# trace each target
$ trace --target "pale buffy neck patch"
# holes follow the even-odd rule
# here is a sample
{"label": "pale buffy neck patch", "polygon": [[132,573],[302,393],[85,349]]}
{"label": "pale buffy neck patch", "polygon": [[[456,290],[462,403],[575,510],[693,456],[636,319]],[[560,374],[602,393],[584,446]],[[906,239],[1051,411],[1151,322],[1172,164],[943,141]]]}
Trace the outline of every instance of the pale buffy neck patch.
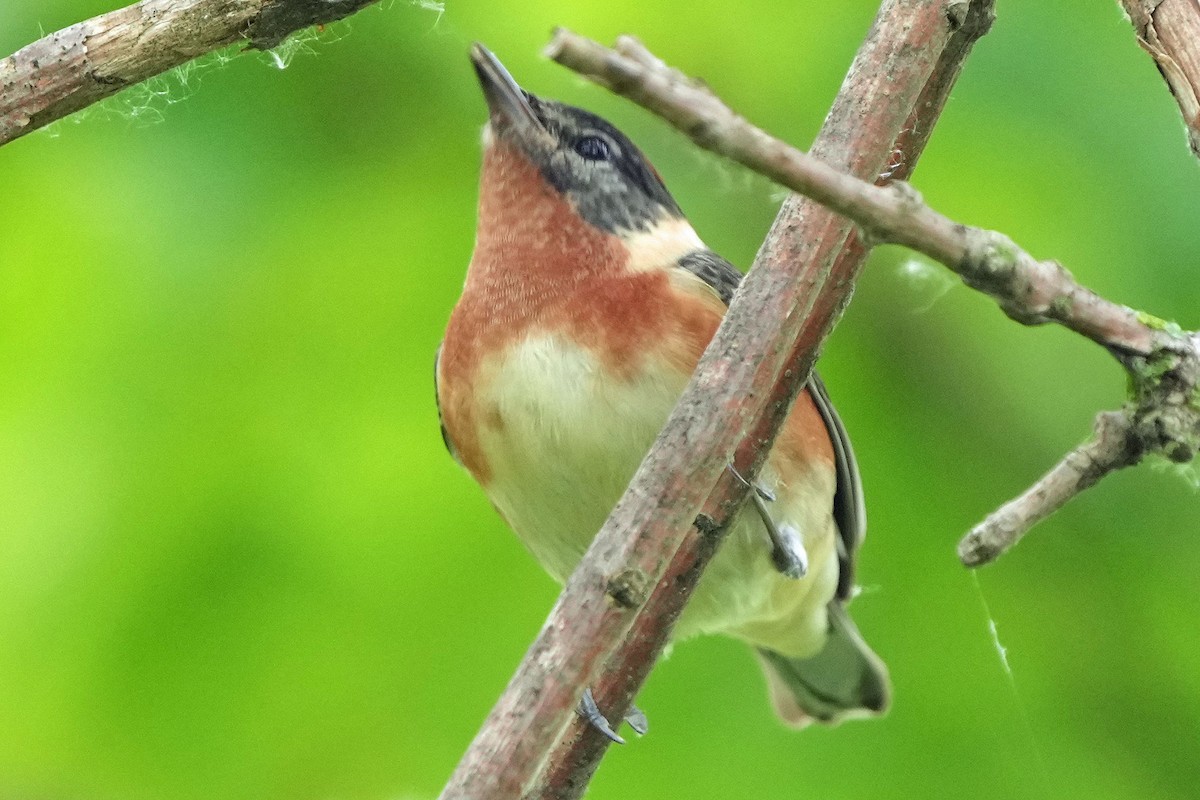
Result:
{"label": "pale buffy neck patch", "polygon": [[661,219],[647,231],[621,231],[620,236],[628,249],[629,257],[626,267],[629,271],[640,272],[669,268],[685,255],[706,248],[703,243],[687,220],[679,217],[668,216]]}

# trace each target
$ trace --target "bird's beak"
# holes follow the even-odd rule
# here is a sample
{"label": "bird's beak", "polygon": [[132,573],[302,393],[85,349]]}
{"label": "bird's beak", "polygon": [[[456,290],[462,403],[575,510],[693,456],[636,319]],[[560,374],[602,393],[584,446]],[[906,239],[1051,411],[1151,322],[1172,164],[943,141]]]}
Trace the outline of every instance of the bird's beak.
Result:
{"label": "bird's beak", "polygon": [[471,58],[489,108],[492,126],[510,130],[527,135],[546,134],[545,128],[534,112],[526,95],[496,56],[480,43],[473,43],[471,50]]}

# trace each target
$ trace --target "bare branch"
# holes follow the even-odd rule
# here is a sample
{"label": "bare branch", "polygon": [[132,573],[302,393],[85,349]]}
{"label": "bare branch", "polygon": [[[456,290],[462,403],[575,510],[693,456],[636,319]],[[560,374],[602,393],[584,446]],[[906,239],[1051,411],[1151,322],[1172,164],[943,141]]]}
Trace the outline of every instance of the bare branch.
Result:
{"label": "bare branch", "polygon": [[[551,791],[539,781],[555,742],[564,741],[583,687],[594,684],[606,666],[639,663],[639,670],[613,680],[596,698],[610,718],[620,716],[620,706],[609,706],[618,695],[628,704],[669,633],[670,627],[720,539],[720,526],[744,500],[744,489],[725,469],[732,460],[743,475],[753,475],[810,370],[820,344],[845,303],[861,265],[862,249],[852,259],[838,256],[853,226],[813,203],[794,198],[789,200],[685,393],[629,487],[566,586],[541,633],[444,790],[443,798],[511,798]],[[941,105],[926,89],[931,74],[941,69],[940,83],[952,83],[943,58],[952,41],[960,60],[966,49],[957,34],[965,19],[990,18],[991,0],[886,0],[895,24],[875,25],[847,80],[860,93],[843,95],[823,134],[828,159],[857,174],[873,178],[885,169],[918,102]],[[614,655],[618,648],[641,648],[641,654]],[[579,794],[579,782],[563,797]],[[987,24],[972,26],[981,34]]]}
{"label": "bare branch", "polygon": [[627,55],[627,40],[619,40],[616,51],[563,30],[558,32],[548,51],[555,60],[629,98],[662,117],[693,138],[701,146],[731,159],[854,220],[874,242],[898,243],[918,251],[958,272],[968,284],[994,297],[1009,315],[1026,324],[1055,321],[1112,349],[1146,355],[1155,348],[1155,332],[1140,321],[1135,310],[1109,302],[1081,286],[1056,262],[1039,262],[1002,234],[956,223],[925,205],[917,192],[901,182],[877,187],[772,137],[734,113],[705,86],[665,66]]}
{"label": "bare branch", "polygon": [[1121,0],[1137,35],[1139,43],[1153,58],[1177,103],[1187,129],[1190,150],[1200,158],[1200,4],[1193,0]]}
{"label": "bare branch", "polygon": [[[861,115],[861,108],[870,107],[868,99],[889,88],[889,73],[880,69],[880,60],[905,40],[901,32],[908,28],[927,29],[940,23],[934,7],[916,8],[912,3],[885,3],[842,87],[812,151],[829,161],[846,165],[858,174],[878,175],[883,168],[889,179],[904,179],[914,169],[973,43],[986,32],[992,20],[990,3],[975,3],[957,22],[955,34],[935,45],[942,48],[891,149],[884,146],[886,129],[876,130],[879,113]],[[591,688],[616,720],[629,708],[661,652],[670,628],[662,622],[678,616],[717,544],[714,537],[689,533],[645,606]],[[795,195],[781,211],[760,252],[754,270],[775,269],[781,258],[828,258],[824,250],[834,253],[829,282],[855,281],[869,249],[852,230],[839,250],[827,226],[839,220]],[[610,742],[576,720],[563,731],[549,759],[548,766],[526,797],[557,800],[580,797]],[[740,497],[741,487],[726,474],[707,500],[701,517],[721,526],[728,520],[732,502]],[[805,380],[810,367],[802,366],[786,371],[774,388],[767,405],[785,414],[796,391],[793,381]],[[761,426],[742,439],[751,454],[734,458],[742,465],[747,457],[761,460],[769,448],[756,444],[773,435],[773,418],[766,416]],[[620,47],[646,65],[661,63],[637,41],[623,36]],[[812,336],[802,334],[787,362],[805,365]],[[813,242],[824,235],[826,243],[808,254],[789,252],[783,245]],[[919,74],[900,76],[900,86],[919,79]],[[842,310],[813,311],[816,318]]]}
{"label": "bare branch", "polygon": [[1123,359],[1131,380],[1131,400],[1122,410],[1102,413],[1096,418],[1094,438],[1071,451],[1031,488],[990,515],[963,538],[957,549],[963,563],[971,568],[990,562],[1016,544],[1028,530],[1112,471],[1137,464],[1149,453],[1177,463],[1190,463],[1200,451],[1200,334],[1180,332],[1169,324],[1142,314],[1145,323],[1158,330],[1159,344],[1151,357],[1134,356]]}
{"label": "bare branch", "polygon": [[1045,475],[1020,496],[1005,504],[968,533],[959,544],[958,552],[963,564],[973,567],[989,562],[1014,545],[1027,531],[1112,471],[1135,464],[1141,459],[1141,446],[1127,415],[1120,412],[1104,412],[1097,417],[1095,437],[1071,451]]}
{"label": "bare branch", "polygon": [[144,80],[207,53],[241,40],[256,49],[274,48],[296,29],[339,20],[378,0],[147,0],[85,21],[46,36],[0,61],[0,146]]}
{"label": "bare branch", "polygon": [[[906,245],[955,270],[968,285],[993,297],[1009,317],[1028,326],[1054,321],[1108,348],[1132,376],[1133,403],[1124,413],[1138,444],[1130,449],[1138,453],[1159,453],[1174,461],[1192,460],[1200,446],[1200,338],[1156,318],[1112,302],[1083,287],[1056,261],[1038,261],[1003,234],[962,225],[932,210],[907,183],[874,186],[770,136],[729,110],[709,89],[621,41],[614,50],[561,30],[550,47],[552,56],[561,63],[631,99],[670,122],[702,145],[854,219],[869,239]],[[984,531],[1008,530],[1004,536],[973,533],[962,546],[972,567],[996,556],[1031,527],[1085,487],[1077,482],[1075,492],[1047,493],[1036,487],[1016,501],[1020,514],[1006,505],[997,521],[981,526]],[[1113,457],[1111,470],[1137,462]],[[1048,477],[1063,485],[1063,473],[1057,468]],[[981,536],[996,546],[977,547]]]}

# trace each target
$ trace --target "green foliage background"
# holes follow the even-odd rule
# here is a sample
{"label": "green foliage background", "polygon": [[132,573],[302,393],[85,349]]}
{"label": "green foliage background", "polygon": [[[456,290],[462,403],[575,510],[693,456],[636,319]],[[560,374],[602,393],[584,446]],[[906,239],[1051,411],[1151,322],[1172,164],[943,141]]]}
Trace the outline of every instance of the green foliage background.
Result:
{"label": "green foliage background", "polygon": [[[602,40],[633,31],[671,62],[706,78],[747,117],[804,146],[811,140],[875,11],[875,0],[576,4],[448,2],[444,12],[396,0],[327,29],[278,69],[267,55],[212,57],[0,151],[0,799],[86,800],[424,798],[436,795],[557,596],[438,438],[430,365],[472,248],[482,104],[465,54],[470,40],[485,40],[528,88],[608,115],[644,146],[709,244],[745,267],[778,206],[775,188],[697,150],[656,120],[538,57],[552,25],[564,24]],[[1175,799],[1200,797],[1200,551],[1195,477],[1144,467],[1107,480],[978,577],[1014,674],[1005,676],[974,581],[953,556],[958,536],[1088,433],[1093,413],[1122,403],[1124,376],[1101,350],[1060,329],[1025,329],[1006,320],[988,300],[889,248],[878,252],[821,363],[863,461],[871,521],[855,615],[895,678],[896,706],[887,720],[792,734],[772,719],[756,665],[741,645],[717,639],[685,643],[657,668],[641,698],[652,734],[610,754],[593,785],[592,797],[1016,798]],[[1002,0],[995,30],[978,46],[914,180],[931,203],[954,217],[1006,231],[1039,256],[1059,258],[1100,293],[1193,327],[1200,325],[1200,164],[1187,153],[1177,110],[1114,4]],[[9,0],[0,7],[0,53],[113,6],[112,0]]]}

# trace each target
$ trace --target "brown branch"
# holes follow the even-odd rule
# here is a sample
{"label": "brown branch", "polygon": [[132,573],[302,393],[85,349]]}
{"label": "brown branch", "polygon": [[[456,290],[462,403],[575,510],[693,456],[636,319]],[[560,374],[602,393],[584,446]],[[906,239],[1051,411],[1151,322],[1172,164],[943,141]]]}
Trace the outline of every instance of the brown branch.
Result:
{"label": "brown branch", "polygon": [[1074,449],[1023,494],[1007,503],[989,516],[967,534],[959,544],[958,554],[965,565],[974,566],[989,562],[1014,545],[1030,528],[1050,515],[1079,493],[1090,487],[1112,471],[1135,464],[1142,458],[1141,445],[1126,414],[1118,412],[1104,412],[1097,417],[1095,437]]}
{"label": "brown branch", "polygon": [[[992,20],[990,3],[974,4],[949,37],[926,44],[928,55],[937,58],[930,69],[924,59],[907,65],[911,72],[896,76],[887,65],[905,42],[904,29],[940,30],[935,7],[885,2],[870,35],[858,55],[813,146],[813,153],[856,174],[875,176],[886,168],[889,179],[905,179],[914,169],[973,43],[986,32]],[[599,703],[614,720],[623,717],[662,651],[674,620],[683,608],[715,546],[714,538],[693,532],[688,535],[647,604],[591,688]],[[844,222],[809,201],[793,195],[780,212],[752,270],[771,270],[793,258],[822,263],[832,258],[829,283],[854,283],[870,250],[852,229],[839,247]],[[760,464],[769,449],[761,443],[770,440],[801,384],[808,376],[822,332],[814,329],[820,320],[837,319],[847,296],[825,293],[818,299],[810,320],[787,358],[788,367],[775,385],[766,407],[776,411],[763,417],[759,427],[744,438],[734,462]],[[576,719],[562,733],[548,761],[548,767],[527,797],[554,800],[579,798],[611,742],[589,726]],[[886,144],[898,116],[882,122],[880,114],[860,115],[865,100],[897,86],[914,85],[924,77],[925,85],[908,107],[908,114],[890,147]],[[719,526],[727,523],[730,505],[740,494],[741,486],[723,476],[701,512]],[[657,61],[637,41],[623,37],[616,46],[623,52],[648,64]]]}
{"label": "brown branch", "polygon": [[[849,295],[862,258],[838,258],[839,247],[851,233],[851,225],[810,202],[789,200],[683,397],[624,495],[567,584],[548,621],[446,787],[443,798],[510,798],[557,791],[540,780],[555,743],[569,740],[581,689],[596,682],[606,664],[613,681],[598,698],[604,703],[635,694],[698,577],[720,541],[721,526],[744,500],[744,489],[725,470],[732,460],[743,474],[753,475],[808,373],[820,344]],[[866,177],[880,174],[919,102],[941,105],[924,90],[933,72],[944,70],[937,82],[949,84],[947,52],[952,42],[960,60],[966,49],[957,31],[969,20],[978,36],[990,20],[991,0],[887,0],[880,18],[897,24],[877,25],[859,55],[843,95],[823,134],[827,158]],[[578,795],[595,761],[576,775],[566,772],[561,797]],[[622,677],[613,665],[639,665]]]}
{"label": "brown branch", "polygon": [[1200,3],[1195,0],[1120,0],[1129,17],[1140,44],[1154,60],[1178,105],[1186,127],[1190,149],[1200,158]]}
{"label": "brown branch", "polygon": [[912,188],[900,182],[878,187],[768,135],[736,114],[705,86],[663,65],[657,67],[573,34],[561,32],[554,44],[554,59],[654,112],[693,138],[700,146],[727,157],[854,220],[875,243],[898,243],[920,252],[958,272],[968,284],[992,296],[1010,316],[1029,325],[1053,320],[1112,349],[1146,355],[1155,348],[1156,332],[1142,322],[1135,310],[1109,302],[1079,285],[1056,262],[1039,262],[1002,234],[959,224],[929,208]]}
{"label": "brown branch", "polygon": [[339,20],[378,0],[147,0],[83,21],[42,38],[0,61],[0,146],[129,87],[197,57],[239,41],[261,50],[275,47],[297,29]]}
{"label": "brown branch", "polygon": [[[1168,333],[1165,345],[1151,359],[1133,358],[1126,363],[1132,379],[1133,397],[1123,410],[1098,414],[1093,438],[1073,450],[1023,494],[1001,507],[968,533],[959,544],[958,553],[964,564],[974,567],[989,562],[1011,548],[1032,527],[1111,472],[1139,463],[1147,453],[1154,453],[1179,464],[1192,461],[1200,450],[1200,334]],[[1147,317],[1147,321],[1160,329],[1172,327]]]}
{"label": "brown branch", "polygon": [[[1158,319],[1109,301],[1077,283],[1068,271],[1055,261],[1039,261],[1002,234],[959,224],[928,207],[908,184],[873,185],[773,138],[735,114],[706,87],[655,61],[564,33],[556,40],[555,59],[663,117],[704,147],[732,159],[855,220],[870,240],[906,245],[957,271],[966,284],[991,296],[1011,318],[1029,326],[1054,321],[1108,348],[1130,373],[1134,390],[1131,406],[1122,412],[1136,440],[1135,453],[1158,453],[1177,462],[1191,460],[1200,446],[1200,339]],[[978,547],[978,528],[961,546],[970,567],[993,557],[1091,482],[1074,482],[1075,492],[1044,493],[1040,484],[1003,510],[1002,523],[983,524],[990,547]],[[1109,469],[1127,466],[1137,460],[1114,458]]]}

